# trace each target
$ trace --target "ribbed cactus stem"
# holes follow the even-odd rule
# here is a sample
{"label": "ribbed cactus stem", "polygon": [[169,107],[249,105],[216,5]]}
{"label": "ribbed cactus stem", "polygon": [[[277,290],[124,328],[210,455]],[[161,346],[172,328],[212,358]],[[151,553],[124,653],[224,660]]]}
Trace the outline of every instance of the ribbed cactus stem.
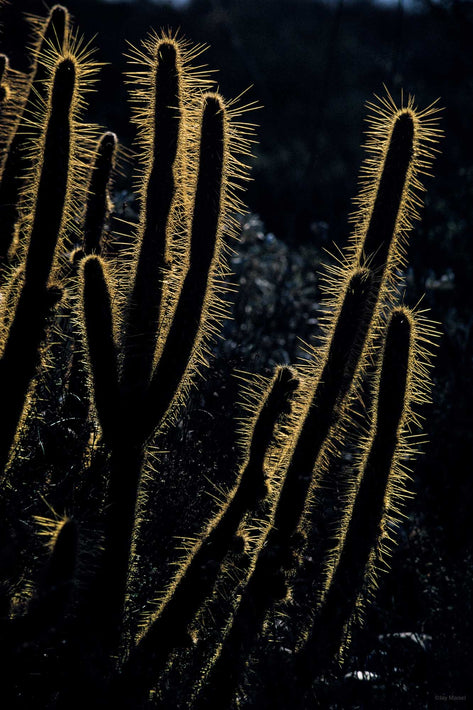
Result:
{"label": "ribbed cactus stem", "polygon": [[135,683],[146,695],[153,681],[162,669],[171,652],[185,642],[187,629],[198,611],[211,594],[223,560],[231,547],[232,542],[245,513],[256,508],[257,503],[267,492],[264,462],[278,423],[291,409],[291,400],[299,383],[298,379],[289,367],[278,369],[270,385],[254,423],[247,460],[233,494],[210,530],[204,538],[173,588],[166,601],[130,656],[123,670],[123,678],[127,684],[133,679],[133,686],[136,693]]}
{"label": "ribbed cactus stem", "polygon": [[152,89],[153,95],[148,121],[152,127],[151,142],[151,161],[145,177],[146,182],[143,198],[142,221],[138,256],[132,291],[128,306],[125,339],[125,357],[123,366],[122,385],[125,392],[133,399],[139,398],[149,383],[155,351],[160,320],[164,273],[169,264],[169,230],[172,226],[173,204],[175,199],[181,135],[181,74],[180,59],[176,44],[164,39],[157,45]]}
{"label": "ribbed cactus stem", "polygon": [[225,162],[227,152],[226,111],[222,99],[216,94],[207,94],[203,100],[199,155],[199,166],[191,229],[190,256],[190,265],[184,280],[170,330],[152,377],[147,404],[152,416],[144,423],[146,435],[150,435],[164,415],[170,405],[191,358],[193,347],[201,325],[201,317],[209,287],[213,264],[217,258],[221,223]]}
{"label": "ribbed cactus stem", "polygon": [[[0,222],[2,226],[0,238],[0,261],[7,259],[15,237],[15,228],[20,215],[20,195],[24,185],[26,164],[21,149],[24,139],[22,117],[20,117],[15,133],[12,138],[0,181]],[[35,107],[38,102],[38,97],[47,99],[47,69],[36,60],[51,45],[62,47],[68,30],[69,14],[66,8],[60,5],[55,5],[50,12],[40,39],[35,62],[23,111],[23,115],[28,118],[35,113]]]}
{"label": "ribbed cactus stem", "polygon": [[51,309],[50,278],[56,247],[61,233],[68,189],[71,134],[71,106],[74,98],[76,82],[76,72],[73,60],[64,59],[57,64],[53,79],[48,112],[42,143],[33,218],[28,238],[28,244],[23,281],[14,315],[11,319],[0,363],[0,375],[1,387],[8,416],[0,431],[0,469],[5,466],[26,401],[27,395],[39,358],[39,353],[48,315]]}
{"label": "ribbed cactus stem", "polygon": [[389,323],[378,380],[371,444],[362,465],[361,478],[340,556],[312,632],[298,659],[301,670],[311,676],[336,655],[340,648],[345,627],[355,610],[357,599],[362,589],[371,553],[381,533],[389,481],[398,443],[399,435],[408,405],[410,384],[412,351],[414,346],[413,337],[412,317],[407,310],[400,308],[394,311]]}
{"label": "ribbed cactus stem", "polygon": [[406,185],[413,158],[415,134],[415,126],[411,110],[405,110],[399,114],[394,122],[384,163],[370,217],[369,223],[362,247],[365,258],[369,260],[370,267],[376,274],[379,269],[385,269],[397,230],[400,209],[406,189]]}
{"label": "ribbed cactus stem", "polygon": [[115,421],[119,417],[118,370],[118,351],[114,334],[113,308],[111,298],[111,290],[105,274],[104,266],[99,256],[90,255],[82,263],[83,304],[84,324],[88,354],[88,359],[93,387],[94,404],[100,420],[104,438],[109,442],[113,441],[116,432]]}
{"label": "ribbed cactus stem", "polygon": [[117,136],[111,132],[106,132],[101,138],[97,147],[89,185],[84,224],[84,234],[83,249],[85,254],[100,254],[102,247],[101,241],[105,222],[109,208],[109,197],[108,190],[112,171],[114,167],[117,147]]}

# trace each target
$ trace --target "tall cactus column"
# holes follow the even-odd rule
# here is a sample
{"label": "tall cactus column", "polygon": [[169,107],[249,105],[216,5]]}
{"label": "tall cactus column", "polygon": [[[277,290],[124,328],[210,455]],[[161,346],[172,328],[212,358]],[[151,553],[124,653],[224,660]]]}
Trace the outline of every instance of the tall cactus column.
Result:
{"label": "tall cactus column", "polygon": [[44,336],[48,316],[61,294],[51,280],[56,250],[61,234],[68,200],[72,131],[72,116],[71,112],[76,90],[76,66],[73,59],[61,59],[55,67],[49,99],[49,106],[41,144],[32,222],[28,237],[26,258],[21,289],[17,297],[6,295],[13,313],[9,314],[9,328],[5,335],[0,363],[0,389],[5,406],[6,415],[0,431],[0,469],[5,468],[18,426],[26,407],[28,393],[40,356],[40,349]]}

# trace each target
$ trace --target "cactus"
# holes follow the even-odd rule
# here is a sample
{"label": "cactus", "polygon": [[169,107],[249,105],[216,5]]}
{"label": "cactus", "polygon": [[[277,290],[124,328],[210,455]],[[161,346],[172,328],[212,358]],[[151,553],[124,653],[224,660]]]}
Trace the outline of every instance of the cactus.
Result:
{"label": "cactus", "polygon": [[[389,95],[374,104],[352,238],[336,267],[328,267],[324,286],[325,312],[321,344],[311,352],[312,360],[296,368],[278,367],[271,378],[252,378],[246,382],[247,407],[241,436],[242,456],[232,488],[191,546],[139,636],[131,639],[127,624],[127,593],[134,570],[134,548],[144,502],[140,489],[151,442],[173,425],[199,370],[206,364],[209,343],[227,309],[223,298],[229,237],[236,231],[232,212],[241,208],[233,183],[247,177],[246,161],[253,128],[239,121],[240,111],[215,92],[207,71],[194,67],[201,50],[168,33],[152,34],[130,56],[138,69],[129,75],[140,147],[137,185],[141,210],[132,251],[110,260],[101,246],[118,140],[113,132],[78,125],[83,95],[96,68],[86,45],[68,30],[68,10],[55,5],[47,21],[39,20],[34,69],[28,83],[12,71],[5,56],[0,54],[0,145],[9,146],[0,187],[0,206],[9,207],[2,253],[7,284],[2,297],[0,387],[8,414],[0,433],[0,465],[4,470],[16,460],[38,370],[45,367],[48,330],[57,303],[65,292],[73,315],[74,358],[83,357],[91,406],[80,412],[100,425],[100,446],[83,452],[89,480],[107,457],[102,517],[103,531],[94,570],[82,570],[76,517],[38,521],[53,533],[50,553],[22,610],[18,603],[0,621],[4,644],[0,658],[11,675],[6,692],[13,706],[23,673],[33,678],[37,666],[61,677],[62,688],[47,688],[49,707],[66,708],[79,699],[101,706],[142,707],[158,682],[157,701],[166,707],[166,687],[185,662],[200,664],[194,686],[179,691],[187,707],[229,707],[246,670],[257,659],[274,614],[297,600],[299,580],[307,573],[301,558],[316,544],[317,600],[302,601],[304,616],[295,629],[294,665],[300,685],[292,701],[303,703],[313,677],[344,652],[361,606],[376,585],[377,569],[387,552],[388,531],[406,494],[404,460],[415,452],[405,431],[418,424],[415,405],[429,397],[428,354],[423,344],[435,336],[435,328],[419,313],[397,305],[408,234],[419,206],[420,178],[432,161],[430,145],[438,136],[434,106],[419,112],[411,99],[398,109]],[[348,476],[349,492],[331,522],[335,537],[316,539],[313,525],[345,445],[356,434],[359,454]],[[28,149],[23,150],[22,117],[15,121],[10,94],[12,86],[20,87],[25,110],[36,114]],[[229,595],[213,634],[195,633],[205,616],[216,608],[222,588]],[[370,390],[372,403],[361,432],[354,413],[361,393]],[[67,255],[78,244],[71,267]],[[271,681],[261,672],[269,695]],[[62,642],[68,652],[59,660]]]}
{"label": "cactus", "polygon": [[83,246],[84,254],[100,254],[102,247],[101,243],[104,224],[109,206],[108,188],[112,171],[114,167],[117,147],[117,136],[111,132],[105,132],[99,141],[96,152],[88,192],[88,197],[84,221],[84,233]]}

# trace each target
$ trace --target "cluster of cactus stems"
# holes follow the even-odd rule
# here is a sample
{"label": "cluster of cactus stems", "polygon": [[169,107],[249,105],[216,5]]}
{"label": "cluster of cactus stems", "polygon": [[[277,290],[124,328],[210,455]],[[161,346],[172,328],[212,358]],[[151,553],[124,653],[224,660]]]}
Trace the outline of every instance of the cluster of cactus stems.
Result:
{"label": "cluster of cactus stems", "polygon": [[[355,619],[377,583],[377,572],[389,553],[389,533],[398,521],[406,492],[407,462],[415,452],[411,431],[420,422],[415,407],[429,398],[429,350],[436,330],[421,312],[397,305],[408,234],[420,204],[421,174],[428,172],[437,136],[435,106],[419,112],[410,98],[398,108],[388,94],[373,104],[351,243],[334,266],[328,267],[323,285],[325,311],[320,344],[300,366],[277,368],[272,378],[249,378],[244,386],[248,400],[242,431],[242,459],[233,488],[192,546],[139,636],[131,639],[126,622],[126,605],[140,514],[140,490],[150,441],[175,423],[193,381],[207,360],[211,340],[226,312],[228,239],[236,234],[235,212],[242,209],[236,190],[247,177],[246,161],[253,139],[252,126],[239,118],[243,110],[215,93],[209,72],[194,65],[202,50],[168,33],[152,34],[129,56],[136,69],[128,75],[139,142],[137,184],[140,213],[131,250],[118,258],[107,258],[102,242],[111,206],[110,189],[120,148],[116,134],[82,122],[84,98],[99,67],[87,45],[72,31],[68,10],[56,4],[45,19],[36,18],[30,75],[13,72],[5,55],[0,55],[0,252],[2,280],[0,386],[5,415],[0,432],[0,466],[7,481],[36,404],[35,383],[47,364],[58,302],[66,302],[73,324],[68,336],[73,342],[69,386],[87,400],[81,414],[100,428],[100,447],[84,453],[84,467],[105,450],[108,476],[97,568],[77,605],[71,606],[72,589],[80,585],[80,525],[73,516],[42,523],[51,534],[50,555],[23,614],[9,613],[1,620],[2,660],[17,678],[24,643],[50,643],[51,629],[62,629],[75,653],[90,653],[104,671],[101,689],[71,662],[65,677],[82,677],[82,692],[118,706],[140,707],[153,698],[158,707],[177,707],[164,680],[182,654],[199,645],[198,620],[237,564],[239,584],[234,584],[227,618],[212,640],[197,681],[188,689],[186,706],[229,708],[248,667],[257,659],[261,639],[270,639],[273,616],[299,603],[305,620],[294,629],[294,665],[300,681],[290,697],[303,706],[313,678],[344,652]],[[345,446],[355,441],[358,453],[349,473],[348,495],[330,520],[331,537],[316,538],[314,523]],[[309,552],[318,560],[310,603],[299,598],[298,587]],[[356,404],[368,391],[370,402],[361,428]],[[70,690],[55,695],[58,707],[67,707]],[[272,680],[261,665],[262,678],[269,691]],[[84,621],[89,635],[80,633]]]}

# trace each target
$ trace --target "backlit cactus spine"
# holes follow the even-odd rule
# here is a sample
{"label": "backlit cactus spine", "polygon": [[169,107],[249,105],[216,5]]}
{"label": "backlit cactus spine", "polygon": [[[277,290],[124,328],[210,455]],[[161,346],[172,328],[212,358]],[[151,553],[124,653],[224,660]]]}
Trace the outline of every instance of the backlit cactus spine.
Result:
{"label": "backlit cactus spine", "polygon": [[158,427],[174,414],[198,368],[205,362],[206,341],[214,332],[216,322],[226,313],[221,294],[228,234],[233,232],[231,212],[239,204],[231,180],[246,173],[235,153],[248,151],[247,142],[234,119],[238,112],[226,106],[220,95],[205,90],[210,86],[206,74],[191,69],[191,63],[200,50],[191,50],[171,36],[152,36],[133,57],[147,70],[131,76],[140,87],[134,95],[142,149],[141,215],[128,279],[129,293],[122,292],[104,260],[97,255],[87,256],[82,265],[83,320],[92,394],[104,441],[111,451],[109,497],[103,564],[97,597],[104,637],[117,637],[124,601],[136,511],[136,503],[146,442]]}
{"label": "backlit cactus spine", "polygon": [[[350,420],[351,407],[368,364],[374,356],[383,325],[382,312],[393,303],[399,287],[399,267],[403,265],[406,236],[414,218],[422,187],[418,178],[431,164],[430,144],[439,135],[432,106],[418,113],[410,98],[406,107],[397,108],[389,96],[375,108],[367,149],[369,156],[362,169],[362,184],[351,245],[339,265],[330,268],[325,285],[326,313],[322,346],[314,353],[315,361],[304,367],[307,405],[292,438],[290,463],[282,477],[282,484],[273,519],[245,590],[238,610],[209,676],[207,689],[202,694],[202,705],[213,703],[222,708],[229,705],[240,674],[257,636],[263,627],[276,597],[284,597],[289,591],[294,564],[290,565],[290,574],[285,573],[289,561],[301,546],[292,541],[306,538],[306,519],[319,490],[323,490],[330,471],[329,465],[340,449]],[[240,670],[234,663],[240,658]]]}

